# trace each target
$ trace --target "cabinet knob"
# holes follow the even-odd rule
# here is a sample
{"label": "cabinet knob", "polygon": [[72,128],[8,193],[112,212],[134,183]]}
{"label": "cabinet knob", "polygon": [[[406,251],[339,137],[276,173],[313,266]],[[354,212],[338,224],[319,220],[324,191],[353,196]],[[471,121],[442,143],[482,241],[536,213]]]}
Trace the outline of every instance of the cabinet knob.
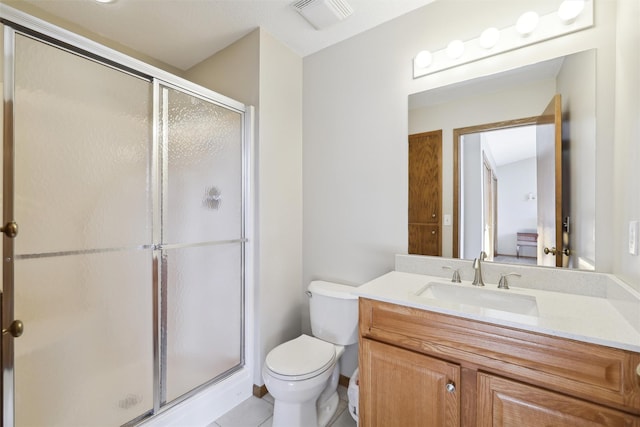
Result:
{"label": "cabinet knob", "polygon": [[446,384],[446,391],[450,393],[454,393],[456,389],[455,384],[452,382],[450,382]]}
{"label": "cabinet knob", "polygon": [[436,214],[434,212],[432,215],[432,218],[436,218]]}

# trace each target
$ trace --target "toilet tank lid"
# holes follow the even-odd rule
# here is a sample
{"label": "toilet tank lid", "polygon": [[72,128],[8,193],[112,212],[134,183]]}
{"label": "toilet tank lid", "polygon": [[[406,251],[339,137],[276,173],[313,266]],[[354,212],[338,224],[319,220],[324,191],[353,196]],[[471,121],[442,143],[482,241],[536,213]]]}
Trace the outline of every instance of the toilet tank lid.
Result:
{"label": "toilet tank lid", "polygon": [[343,299],[356,299],[359,297],[353,293],[356,287],[332,282],[324,281],[312,281],[309,286],[308,289],[312,294],[316,293],[320,295]]}

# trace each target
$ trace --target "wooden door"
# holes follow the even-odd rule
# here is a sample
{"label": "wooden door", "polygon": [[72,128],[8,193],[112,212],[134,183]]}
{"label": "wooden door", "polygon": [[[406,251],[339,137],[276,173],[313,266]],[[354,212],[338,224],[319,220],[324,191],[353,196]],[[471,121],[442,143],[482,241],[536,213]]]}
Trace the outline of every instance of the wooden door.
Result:
{"label": "wooden door", "polygon": [[594,404],[538,388],[482,373],[478,373],[477,405],[478,427],[630,427],[640,427],[640,417],[635,416]]}
{"label": "wooden door", "polygon": [[537,253],[538,265],[563,267],[563,254],[562,199],[562,125],[561,96],[556,94],[537,121],[536,140],[537,163],[538,223],[538,249]]}
{"label": "wooden door", "polygon": [[409,135],[409,209],[408,216],[409,254],[441,256],[441,216],[442,174],[442,130]]}
{"label": "wooden door", "polygon": [[424,427],[460,427],[460,366],[393,346],[362,338],[361,345],[359,423],[361,427],[417,426]]}

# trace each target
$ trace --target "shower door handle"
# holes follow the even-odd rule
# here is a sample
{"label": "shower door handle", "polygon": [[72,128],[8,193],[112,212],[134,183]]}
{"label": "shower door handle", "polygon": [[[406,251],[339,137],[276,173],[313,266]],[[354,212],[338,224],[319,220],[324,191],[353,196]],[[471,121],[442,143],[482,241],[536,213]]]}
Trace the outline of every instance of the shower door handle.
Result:
{"label": "shower door handle", "polygon": [[2,329],[2,333],[3,335],[8,333],[15,338],[19,337],[23,334],[24,330],[24,325],[22,321],[20,320],[14,320],[7,329]]}
{"label": "shower door handle", "polygon": [[0,227],[0,232],[3,232],[6,236],[10,238],[14,238],[17,236],[18,232],[18,224],[14,221],[10,221],[3,226],[5,227]]}

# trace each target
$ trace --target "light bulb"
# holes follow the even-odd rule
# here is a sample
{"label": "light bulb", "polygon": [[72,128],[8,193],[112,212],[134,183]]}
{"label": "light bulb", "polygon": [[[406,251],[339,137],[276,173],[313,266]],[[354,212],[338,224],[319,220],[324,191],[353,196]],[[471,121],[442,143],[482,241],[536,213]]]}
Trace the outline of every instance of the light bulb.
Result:
{"label": "light bulb", "polygon": [[585,5],[585,0],[564,0],[561,4],[558,10],[558,15],[564,24],[572,24],[584,9]]}
{"label": "light bulb", "polygon": [[492,28],[488,28],[481,33],[479,41],[481,47],[485,49],[490,49],[496,45],[500,37],[500,33],[498,29],[494,27],[490,27]]}
{"label": "light bulb", "polygon": [[417,54],[414,60],[415,64],[418,68],[426,68],[430,66],[432,62],[432,56],[431,52],[427,50],[423,50]]}
{"label": "light bulb", "polygon": [[525,13],[520,16],[516,24],[516,30],[523,36],[527,36],[533,32],[537,26],[539,21],[539,17],[537,13],[531,11]]}
{"label": "light bulb", "polygon": [[448,58],[455,59],[459,58],[463,55],[464,51],[464,43],[460,40],[454,40],[449,43],[446,50]]}

